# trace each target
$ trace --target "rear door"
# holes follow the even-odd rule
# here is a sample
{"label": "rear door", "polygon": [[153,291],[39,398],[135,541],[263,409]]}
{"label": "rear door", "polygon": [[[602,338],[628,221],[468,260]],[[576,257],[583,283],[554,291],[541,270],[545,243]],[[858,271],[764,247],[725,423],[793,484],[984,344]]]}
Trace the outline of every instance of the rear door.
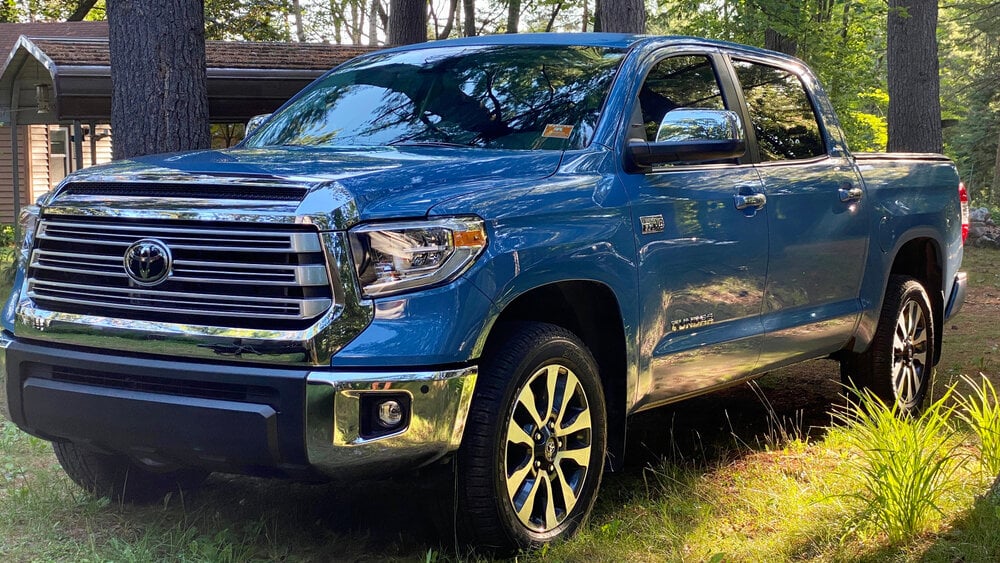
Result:
{"label": "rear door", "polygon": [[[645,173],[635,172],[621,175],[632,199],[639,276],[640,318],[639,344],[641,360],[636,408],[654,405],[751,375],[756,365],[764,337],[760,316],[766,275],[768,242],[766,209],[736,209],[736,197],[761,193],[762,187],[756,170],[750,162],[735,161],[693,165],[685,164],[659,166]],[[733,108],[734,89],[718,69],[724,62],[719,53],[673,51],[651,60],[644,79],[635,96],[627,136],[654,141],[658,125],[667,111],[678,108],[720,109]]]}
{"label": "rear door", "polygon": [[746,103],[760,174],[767,199],[769,231],[769,263],[763,302],[763,321],[766,332],[759,371],[839,350],[851,336],[861,310],[859,295],[869,236],[869,205],[865,197],[864,186],[850,157],[829,140],[837,124],[821,121],[818,100],[810,94],[817,86],[807,73],[776,59],[733,56],[732,67]]}

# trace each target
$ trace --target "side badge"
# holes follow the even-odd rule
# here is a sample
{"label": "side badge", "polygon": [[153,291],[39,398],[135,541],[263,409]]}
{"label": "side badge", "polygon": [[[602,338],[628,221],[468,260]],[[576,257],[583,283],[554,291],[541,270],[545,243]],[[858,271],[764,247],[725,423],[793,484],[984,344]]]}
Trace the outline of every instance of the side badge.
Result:
{"label": "side badge", "polygon": [[659,233],[663,232],[665,227],[664,219],[662,215],[652,215],[648,216],[640,216],[641,232],[644,235]]}

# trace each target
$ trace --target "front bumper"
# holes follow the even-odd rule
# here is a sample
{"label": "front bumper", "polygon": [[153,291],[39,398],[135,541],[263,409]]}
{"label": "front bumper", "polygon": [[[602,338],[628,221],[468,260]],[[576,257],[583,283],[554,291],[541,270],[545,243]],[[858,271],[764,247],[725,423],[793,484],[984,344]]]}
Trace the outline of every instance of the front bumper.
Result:
{"label": "front bumper", "polygon": [[[157,466],[187,465],[243,474],[303,477],[344,477],[360,474],[386,473],[428,464],[455,450],[460,442],[476,378],[475,367],[457,369],[351,373],[174,360],[98,353],[36,344],[0,335],[0,377],[4,377],[6,415],[28,433],[53,441],[71,441],[101,451],[124,454],[141,463]],[[407,398],[408,422],[392,433],[364,436],[361,405],[382,393]]]}

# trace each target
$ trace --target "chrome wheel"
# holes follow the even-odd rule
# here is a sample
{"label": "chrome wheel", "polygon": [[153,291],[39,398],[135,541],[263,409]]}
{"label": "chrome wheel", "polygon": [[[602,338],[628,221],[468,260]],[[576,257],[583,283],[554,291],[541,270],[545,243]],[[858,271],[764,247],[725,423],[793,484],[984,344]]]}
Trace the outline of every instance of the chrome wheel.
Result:
{"label": "chrome wheel", "polygon": [[578,377],[567,367],[553,363],[534,372],[517,392],[515,401],[507,421],[506,439],[501,462],[509,500],[520,523],[533,532],[546,532],[557,528],[569,515],[580,500],[591,461],[592,435],[591,411],[585,391]]}
{"label": "chrome wheel", "polygon": [[841,355],[841,375],[853,402],[860,404],[864,401],[858,393],[865,388],[887,405],[894,405],[899,416],[914,416],[920,413],[930,386],[936,354],[936,331],[939,327],[935,319],[933,306],[928,293],[920,281],[907,276],[893,275],[889,279],[876,330],[868,350],[859,354],[847,352]]}
{"label": "chrome wheel", "polygon": [[900,407],[906,410],[914,407],[923,397],[923,387],[926,382],[927,371],[931,364],[930,351],[927,326],[928,320],[923,308],[919,303],[913,300],[907,300],[901,309],[897,319],[893,339],[891,367],[893,391]]}

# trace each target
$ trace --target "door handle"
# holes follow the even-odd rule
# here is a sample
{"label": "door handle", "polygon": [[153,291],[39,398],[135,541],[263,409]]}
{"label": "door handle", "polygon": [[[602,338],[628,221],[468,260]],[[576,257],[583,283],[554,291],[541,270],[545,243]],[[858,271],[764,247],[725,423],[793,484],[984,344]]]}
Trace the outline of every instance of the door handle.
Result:
{"label": "door handle", "polygon": [[863,191],[860,187],[843,187],[839,189],[839,195],[841,202],[846,203],[860,201],[863,197]]}
{"label": "door handle", "polygon": [[765,194],[761,193],[755,193],[746,195],[740,194],[735,195],[735,207],[739,210],[745,210],[750,209],[759,210],[765,206],[767,201]]}

